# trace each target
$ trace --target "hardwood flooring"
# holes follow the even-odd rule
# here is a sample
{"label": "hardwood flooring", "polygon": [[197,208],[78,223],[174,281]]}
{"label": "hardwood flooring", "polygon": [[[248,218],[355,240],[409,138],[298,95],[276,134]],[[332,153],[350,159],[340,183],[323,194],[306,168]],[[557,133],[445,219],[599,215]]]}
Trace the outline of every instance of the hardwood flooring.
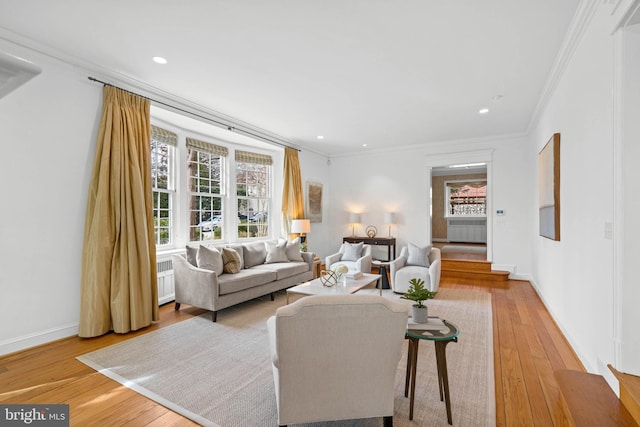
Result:
{"label": "hardwood flooring", "polygon": [[[529,283],[524,281],[510,281],[495,285],[490,282],[453,277],[441,279],[441,287],[471,288],[492,294],[493,308],[494,352],[497,426],[559,426],[570,425],[562,409],[558,387],[553,372],[559,369],[585,370]],[[180,312],[175,312],[171,303],[160,309],[161,321],[142,331],[126,335],[111,334],[92,339],[69,338],[0,358],[0,404],[19,403],[66,403],[70,405],[71,426],[97,425],[166,426],[183,426],[195,424],[181,416],[111,380],[74,359],[77,356],[189,318],[200,314],[204,311],[184,305]]]}

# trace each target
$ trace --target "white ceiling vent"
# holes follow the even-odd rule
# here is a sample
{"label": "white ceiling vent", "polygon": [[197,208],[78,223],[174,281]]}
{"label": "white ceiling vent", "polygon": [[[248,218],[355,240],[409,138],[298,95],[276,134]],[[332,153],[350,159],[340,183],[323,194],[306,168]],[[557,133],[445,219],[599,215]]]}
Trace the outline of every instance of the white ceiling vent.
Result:
{"label": "white ceiling vent", "polygon": [[0,52],[0,99],[37,75],[42,71],[41,68],[26,60],[15,56]]}

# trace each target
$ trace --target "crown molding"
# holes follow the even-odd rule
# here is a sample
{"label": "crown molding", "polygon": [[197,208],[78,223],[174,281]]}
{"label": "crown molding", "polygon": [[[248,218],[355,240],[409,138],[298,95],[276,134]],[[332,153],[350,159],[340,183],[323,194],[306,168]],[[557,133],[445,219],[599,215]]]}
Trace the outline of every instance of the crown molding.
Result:
{"label": "crown molding", "polygon": [[20,57],[6,53],[0,51],[0,97],[1,99],[42,72],[41,68],[32,62]]}
{"label": "crown molding", "polygon": [[409,145],[370,150],[354,151],[332,155],[324,154],[331,158],[338,158],[358,156],[359,157],[370,155],[396,154],[400,152],[417,152],[422,153],[427,152],[431,155],[437,155],[437,153],[450,153],[454,150],[458,150],[465,151],[483,149],[478,146],[491,146],[491,148],[497,143],[527,138],[528,134],[524,132],[518,133],[495,135],[462,139],[441,140]]}
{"label": "crown molding", "polygon": [[602,0],[581,0],[557,55],[540,97],[532,115],[526,133],[530,135],[540,119],[541,114],[547,106],[576,50],[597,9],[598,5]]}

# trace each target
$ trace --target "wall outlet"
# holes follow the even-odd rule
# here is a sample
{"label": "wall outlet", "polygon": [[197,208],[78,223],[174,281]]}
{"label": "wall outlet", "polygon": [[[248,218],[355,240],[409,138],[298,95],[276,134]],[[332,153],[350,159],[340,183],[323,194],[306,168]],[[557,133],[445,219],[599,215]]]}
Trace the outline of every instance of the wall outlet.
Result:
{"label": "wall outlet", "polygon": [[605,222],[604,227],[604,238],[610,240],[612,240],[613,232],[613,223],[611,222]]}

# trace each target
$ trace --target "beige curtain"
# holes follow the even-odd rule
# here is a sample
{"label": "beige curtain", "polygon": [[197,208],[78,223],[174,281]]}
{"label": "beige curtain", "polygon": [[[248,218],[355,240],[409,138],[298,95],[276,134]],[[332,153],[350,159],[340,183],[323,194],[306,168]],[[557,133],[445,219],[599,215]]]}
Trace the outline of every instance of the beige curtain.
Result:
{"label": "beige curtain", "polygon": [[80,318],[79,335],[84,338],[98,336],[112,330],[120,334],[145,327],[158,317],[157,281],[152,210],[152,197],[150,169],[150,108],[149,101],[119,89],[106,86],[103,91],[103,111],[99,130],[86,214],[82,265]]}
{"label": "beige curtain", "polygon": [[300,165],[297,150],[286,146],[284,160],[284,178],[282,202],[283,225],[284,235],[290,235],[291,220],[296,219],[304,218],[304,201]]}

